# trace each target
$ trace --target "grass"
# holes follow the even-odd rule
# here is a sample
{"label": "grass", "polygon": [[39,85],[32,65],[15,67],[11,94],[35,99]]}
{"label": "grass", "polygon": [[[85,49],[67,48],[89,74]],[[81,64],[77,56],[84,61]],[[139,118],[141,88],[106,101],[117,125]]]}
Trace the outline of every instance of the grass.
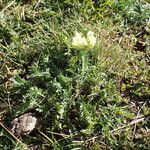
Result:
{"label": "grass", "polygon": [[[150,138],[149,134],[150,128],[149,116],[150,78],[149,73],[150,69],[149,62],[150,53],[149,44],[149,2],[135,0],[119,1],[119,2],[107,0],[99,1],[89,0],[91,1],[73,1],[69,0],[64,1],[32,0],[10,1],[1,1],[0,24],[0,100],[0,118],[4,124],[0,130],[0,149],[13,149],[18,150],[33,146],[38,146],[42,149],[69,149],[90,149],[95,150],[106,149],[110,150],[123,149],[148,150],[150,146]],[[30,111],[36,112],[41,118],[41,123],[31,134],[21,137],[17,140],[3,127],[8,127],[11,120],[16,117]],[[93,31],[97,39],[96,46],[90,50],[82,49],[80,50],[72,47],[72,38],[77,30],[85,35],[89,31]]]}

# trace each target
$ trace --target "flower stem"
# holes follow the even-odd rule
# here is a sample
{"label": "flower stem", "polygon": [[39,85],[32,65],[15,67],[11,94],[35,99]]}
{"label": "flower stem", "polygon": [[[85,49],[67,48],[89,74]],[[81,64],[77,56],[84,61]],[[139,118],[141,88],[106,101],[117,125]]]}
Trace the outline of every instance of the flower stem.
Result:
{"label": "flower stem", "polygon": [[82,74],[86,74],[85,73],[88,68],[87,59],[85,52],[82,56]]}

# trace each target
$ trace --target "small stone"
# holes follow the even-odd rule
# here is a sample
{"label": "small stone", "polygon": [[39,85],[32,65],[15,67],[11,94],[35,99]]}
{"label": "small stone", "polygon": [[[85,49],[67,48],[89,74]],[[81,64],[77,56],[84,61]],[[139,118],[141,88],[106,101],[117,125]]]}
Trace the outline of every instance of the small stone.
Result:
{"label": "small stone", "polygon": [[26,135],[30,133],[35,127],[37,124],[38,120],[33,113],[26,113],[24,114],[19,117],[12,120],[10,124],[10,129],[13,134],[17,136]]}

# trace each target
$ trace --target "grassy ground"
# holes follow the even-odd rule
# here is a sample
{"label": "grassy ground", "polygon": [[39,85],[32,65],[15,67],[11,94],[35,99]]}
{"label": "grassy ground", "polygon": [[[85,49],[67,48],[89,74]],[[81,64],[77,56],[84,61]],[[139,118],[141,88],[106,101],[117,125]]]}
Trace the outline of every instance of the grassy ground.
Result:
{"label": "grassy ground", "polygon": [[[149,45],[150,19],[149,2],[145,0],[121,0],[118,2],[114,0],[87,0],[83,1],[69,0],[64,1],[42,0],[5,0],[0,2],[0,117],[1,121],[0,136],[0,149],[5,150],[21,150],[31,146],[39,146],[39,149],[72,150],[82,149],[103,150],[132,150],[150,150],[150,77],[149,73],[150,69],[150,49]],[[35,112],[41,117],[40,125],[29,135],[20,137],[18,141],[3,127],[8,127],[11,120],[16,117],[28,112]],[[90,31],[94,32],[96,39],[96,45],[90,49],[83,48],[79,49],[72,46],[72,39],[77,31],[85,35]]]}

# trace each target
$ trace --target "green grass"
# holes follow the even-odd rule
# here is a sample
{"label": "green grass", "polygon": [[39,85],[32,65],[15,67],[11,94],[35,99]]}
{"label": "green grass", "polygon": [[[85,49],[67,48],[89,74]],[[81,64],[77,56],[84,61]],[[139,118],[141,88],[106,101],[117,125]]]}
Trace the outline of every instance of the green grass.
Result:
{"label": "green grass", "polygon": [[[40,149],[71,150],[75,149],[110,150],[123,149],[148,150],[150,146],[150,117],[149,101],[150,93],[150,77],[149,73],[150,69],[149,62],[150,55],[149,42],[149,18],[150,14],[148,1],[129,0],[125,1],[121,0],[118,2],[112,0],[86,1],[67,0],[63,1],[41,0],[20,0],[8,1],[1,1],[0,8],[0,106],[0,118],[4,123],[5,126],[9,126],[10,121],[16,117],[30,111],[36,111],[41,117],[41,123],[39,127],[29,135],[21,137],[18,141],[11,136],[4,127],[0,128],[0,149],[5,150],[13,149],[18,150],[26,149],[32,145],[39,145]],[[87,50],[83,49],[79,50],[72,47],[72,38],[76,31],[80,32],[86,35],[87,31],[93,31],[97,39],[96,47]],[[134,118],[140,115],[145,119],[143,121]]]}

